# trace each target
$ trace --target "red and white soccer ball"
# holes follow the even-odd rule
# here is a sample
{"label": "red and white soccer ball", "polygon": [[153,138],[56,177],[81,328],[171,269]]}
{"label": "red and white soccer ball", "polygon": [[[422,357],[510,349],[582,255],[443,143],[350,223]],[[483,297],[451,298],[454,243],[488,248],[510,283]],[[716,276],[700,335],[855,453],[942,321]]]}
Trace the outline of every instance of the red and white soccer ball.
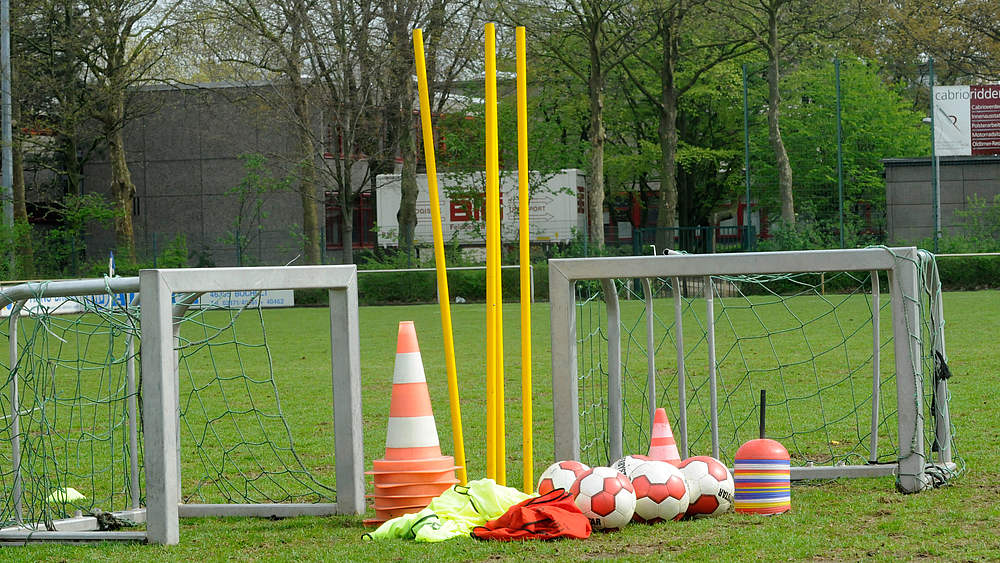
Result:
{"label": "red and white soccer ball", "polygon": [[613,464],[610,466],[631,479],[633,470],[643,463],[654,459],[644,455],[630,455],[622,458],[613,463]]}
{"label": "red and white soccer ball", "polygon": [[695,456],[685,460],[679,465],[687,483],[690,502],[686,512],[687,516],[702,517],[719,515],[732,509],[734,502],[735,488],[733,476],[722,462],[709,456]]}
{"label": "red and white soccer ball", "polygon": [[573,484],[570,492],[574,494],[576,504],[590,521],[595,530],[620,528],[631,521],[636,507],[636,498],[632,484],[626,476],[609,467],[595,467],[588,471]]}
{"label": "red and white soccer ball", "polygon": [[540,476],[537,488],[539,495],[544,495],[555,489],[563,489],[568,491],[578,478],[590,470],[590,467],[578,461],[569,460],[557,462],[549,466]]}
{"label": "red and white soccer ball", "polygon": [[633,521],[650,523],[682,519],[686,512],[689,504],[688,492],[683,473],[676,467],[668,462],[653,460],[641,464],[634,468],[631,477],[636,496],[636,507]]}

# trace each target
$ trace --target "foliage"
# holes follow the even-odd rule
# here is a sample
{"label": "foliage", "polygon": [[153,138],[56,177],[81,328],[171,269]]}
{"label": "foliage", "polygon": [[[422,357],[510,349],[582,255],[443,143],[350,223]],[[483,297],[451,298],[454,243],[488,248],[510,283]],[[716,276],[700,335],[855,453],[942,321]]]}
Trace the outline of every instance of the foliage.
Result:
{"label": "foliage", "polygon": [[247,251],[253,243],[258,240],[264,228],[264,223],[269,213],[263,208],[268,196],[277,192],[287,191],[291,185],[291,177],[276,178],[267,165],[267,160],[262,154],[240,154],[246,174],[239,184],[228,189],[224,194],[236,198],[237,203],[235,215],[228,228],[220,238],[220,243],[235,247],[238,266],[251,265],[253,258]]}
{"label": "foliage", "polygon": [[943,287],[948,290],[974,290],[1000,287],[1000,256],[938,256],[939,275]]}
{"label": "foliage", "polygon": [[80,264],[85,254],[84,236],[86,229],[92,225],[109,226],[119,212],[101,195],[94,193],[82,195],[67,195],[61,200],[50,205],[47,215],[54,219],[56,226],[40,233],[41,240],[35,251],[36,268],[40,274],[50,277],[77,276],[80,269]]}
{"label": "foliage", "polygon": [[[1000,195],[996,196],[991,203],[978,195],[974,195],[967,199],[966,209],[955,211],[956,222],[954,230],[950,233],[946,233],[939,239],[937,248],[939,253],[977,253],[1000,252]],[[912,243],[919,247],[927,249],[934,248],[933,236]]]}
{"label": "foliage", "polygon": [[[866,202],[881,212],[885,204],[885,185],[881,160],[885,158],[924,155],[929,151],[929,138],[922,126],[923,114],[912,109],[912,103],[905,99],[902,84],[884,83],[875,64],[857,57],[846,57],[841,66],[844,195],[846,215],[856,202]],[[821,220],[836,221],[838,216],[835,68],[829,61],[814,61],[802,66],[783,80],[783,133],[795,178],[795,195],[799,214],[809,215],[803,207],[808,200],[813,206],[812,215]],[[751,125],[751,168],[753,191],[769,212],[779,207],[777,191],[773,188],[778,178],[771,160],[766,128],[758,114]],[[758,90],[763,87],[756,78],[751,85]]]}
{"label": "foliage", "polygon": [[[188,248],[186,235],[180,234],[170,241],[155,258],[151,257],[144,260],[130,261],[121,253],[115,253],[115,276],[136,276],[141,269],[160,268],[184,268],[189,266],[189,258],[191,254]],[[91,262],[87,265],[84,272],[85,276],[99,278],[108,274],[108,264],[107,260],[98,259]]]}
{"label": "foliage", "polygon": [[20,246],[20,241],[26,236],[30,234],[30,225],[23,222],[15,222],[13,226],[0,225],[0,279],[7,280],[17,280],[24,279],[24,271],[17,250]]}
{"label": "foliage", "polygon": [[[798,222],[790,226],[779,220],[770,225],[770,238],[759,240],[757,250],[764,251],[831,249],[840,248],[840,224],[838,219],[819,218],[815,207],[808,200],[798,206]],[[845,214],[844,223],[844,248],[858,248],[883,243],[881,233],[869,229],[862,219],[853,214]]]}
{"label": "foliage", "polygon": [[967,200],[967,209],[955,211],[956,227],[963,237],[976,247],[978,252],[995,252],[1000,251],[1000,194],[996,195],[991,203],[975,194]]}

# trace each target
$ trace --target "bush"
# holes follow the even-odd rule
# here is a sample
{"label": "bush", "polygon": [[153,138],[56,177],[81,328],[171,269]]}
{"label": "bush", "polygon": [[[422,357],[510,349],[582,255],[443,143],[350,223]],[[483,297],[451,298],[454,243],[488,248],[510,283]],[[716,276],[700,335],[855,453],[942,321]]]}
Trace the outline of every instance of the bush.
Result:
{"label": "bush", "polygon": [[[140,269],[159,268],[184,268],[189,266],[189,253],[185,235],[181,234],[172,239],[154,261],[152,258],[133,262],[123,259],[125,252],[116,252],[115,276],[137,276]],[[99,259],[88,263],[83,270],[84,276],[99,278],[108,274],[109,265],[107,260]]]}
{"label": "bush", "polygon": [[[365,269],[358,269],[359,305],[437,303],[436,271],[406,271],[375,273],[365,273]],[[486,285],[485,270],[461,270],[448,272],[449,297],[453,303],[458,296],[470,303],[485,301]],[[505,302],[515,302],[520,300],[520,285],[519,270],[505,269],[502,274],[503,294]],[[295,290],[295,304],[306,306],[326,306],[328,302],[328,291],[321,289]],[[548,265],[543,262],[534,264],[534,292],[536,301],[548,300]]]}
{"label": "bush", "polygon": [[960,257],[950,257],[944,256],[937,259],[939,274],[943,288],[947,290],[974,290],[990,288],[1000,288],[1000,256]]}
{"label": "bush", "polygon": [[[796,223],[792,225],[788,225],[779,220],[772,223],[770,230],[771,237],[758,242],[757,251],[778,251],[832,249],[840,248],[840,227],[839,220],[824,221],[817,218],[811,207],[802,205]],[[875,233],[856,217],[845,216],[844,233],[844,248],[862,248],[870,245],[883,243],[882,237]]]}

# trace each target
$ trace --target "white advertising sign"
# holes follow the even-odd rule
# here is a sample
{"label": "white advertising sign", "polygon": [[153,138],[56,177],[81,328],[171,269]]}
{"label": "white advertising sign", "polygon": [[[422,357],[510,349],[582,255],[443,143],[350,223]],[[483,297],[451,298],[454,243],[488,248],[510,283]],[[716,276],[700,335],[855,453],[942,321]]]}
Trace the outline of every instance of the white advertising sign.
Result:
{"label": "white advertising sign", "polygon": [[[585,180],[583,173],[576,169],[565,169],[552,176],[531,197],[529,205],[529,229],[531,242],[564,242],[572,240],[576,231],[584,231],[586,224],[584,198]],[[443,234],[446,241],[456,240],[462,243],[485,243],[485,216],[483,206],[484,175],[480,173],[460,176],[439,175],[439,199]],[[394,246],[398,245],[398,223],[396,215],[401,197],[399,175],[380,175],[377,179],[377,220],[380,246]],[[501,211],[502,239],[507,242],[517,240],[519,215],[517,175],[510,172],[501,178]],[[433,243],[432,222],[427,178],[426,174],[417,174],[418,193],[416,204],[417,221],[415,239],[425,243]],[[462,192],[476,195],[449,197],[449,193],[455,194]]]}
{"label": "white advertising sign", "polygon": [[969,86],[942,86],[933,88],[933,98],[935,150],[937,155],[946,156],[995,155],[1000,154],[1000,85],[973,85]]}
{"label": "white advertising sign", "polygon": [[934,125],[935,151],[938,156],[967,156],[972,153],[971,134],[970,93],[969,86],[937,86],[933,88],[934,104]]}
{"label": "white advertising sign", "polygon": [[[33,314],[70,314],[81,313],[86,310],[107,310],[126,307],[139,294],[135,293],[120,293],[113,296],[106,294],[73,298],[61,297],[50,297],[27,300],[21,311],[22,316]],[[260,291],[248,290],[228,292],[211,292],[203,295],[191,306],[195,308],[204,307],[236,309],[247,306],[257,307],[255,298],[258,294],[261,308],[294,307],[294,290],[266,290]],[[13,308],[10,304],[0,310],[0,317],[9,317]]]}

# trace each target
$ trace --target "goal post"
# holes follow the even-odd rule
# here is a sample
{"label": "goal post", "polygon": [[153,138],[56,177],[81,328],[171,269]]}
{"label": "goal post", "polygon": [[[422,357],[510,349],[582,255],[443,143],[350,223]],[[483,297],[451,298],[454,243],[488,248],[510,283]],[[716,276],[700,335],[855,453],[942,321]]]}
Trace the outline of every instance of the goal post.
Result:
{"label": "goal post", "polygon": [[[27,283],[0,291],[0,309],[6,307],[8,352],[0,381],[0,545],[33,541],[85,541],[120,540],[170,544],[179,542],[178,518],[205,516],[277,516],[359,514],[364,511],[363,453],[356,266],[350,265],[158,270],[143,270],[138,277]],[[329,349],[320,331],[310,349],[330,355],[329,369],[312,367],[308,379],[295,378],[294,384],[317,391],[282,405],[277,389],[294,383],[277,377],[289,368],[272,362],[280,351],[269,343],[268,328],[295,334],[287,313],[262,311],[268,290],[328,289],[330,315],[318,321],[329,326]],[[142,531],[111,531],[123,522],[145,523]],[[332,421],[332,444],[324,443]]]}
{"label": "goal post", "polygon": [[[895,475],[899,489],[913,493],[954,472],[946,378],[938,375],[935,362],[944,363],[943,309],[933,256],[915,248],[881,248],[841,250],[557,259],[549,261],[555,459],[581,459],[582,453],[594,463],[608,463],[641,446],[656,406],[669,406],[684,457],[695,440],[700,451],[730,462],[741,440],[754,438],[746,421],[755,417],[750,388],[780,388],[776,438],[794,442],[792,479]],[[854,284],[838,297],[836,287],[827,295],[826,284],[838,275]],[[891,317],[891,341],[880,334],[882,316]],[[888,307],[881,301],[880,274],[888,280]],[[894,385],[895,410],[883,407]],[[892,355],[892,363],[880,361],[882,355]],[[935,410],[928,419],[925,407]]]}
{"label": "goal post", "polygon": [[[179,541],[178,519],[180,511],[192,516],[259,516],[277,514],[283,516],[324,513],[357,514],[364,511],[364,497],[360,368],[356,267],[351,266],[319,266],[146,270],[140,271],[140,297],[142,301],[144,410],[152,414],[146,432],[147,540],[153,543],[175,544]],[[174,303],[175,295],[244,290],[311,289],[328,288],[330,307],[331,361],[337,488],[337,503],[328,506],[304,505],[268,505],[226,504],[202,505],[188,512],[181,506],[179,464],[177,441],[179,434],[178,422],[177,357],[175,352]]]}

